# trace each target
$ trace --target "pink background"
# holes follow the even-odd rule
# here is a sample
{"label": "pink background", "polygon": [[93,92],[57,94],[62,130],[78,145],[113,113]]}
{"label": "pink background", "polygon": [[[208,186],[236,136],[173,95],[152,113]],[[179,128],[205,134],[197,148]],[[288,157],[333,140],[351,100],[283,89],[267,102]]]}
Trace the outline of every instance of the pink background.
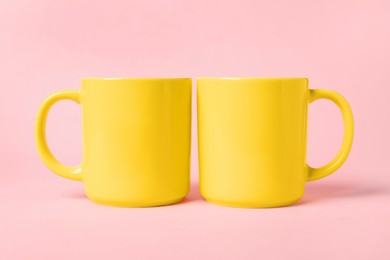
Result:
{"label": "pink background", "polygon": [[[9,259],[291,259],[390,259],[390,174],[388,165],[390,141],[389,105],[390,31],[390,2],[385,0],[287,1],[144,0],[130,1],[21,0],[0,2],[0,69],[1,73],[0,130],[1,177],[0,182],[0,259]],[[349,101],[355,114],[356,132],[353,150],[345,165],[331,177],[308,184],[305,197],[295,206],[271,209],[235,209],[205,203],[199,196],[196,136],[196,110],[193,111],[192,192],[184,202],[173,206],[142,209],[113,208],[95,205],[84,196],[82,183],[66,180],[52,174],[39,159],[34,146],[33,125],[39,105],[48,94],[61,89],[79,89],[81,77],[167,77],[244,76],[272,77],[283,76],[309,77],[311,88],[328,88],[341,92]],[[326,101],[319,101],[310,106],[308,161],[311,165],[318,166],[330,160],[340,145],[342,133],[341,115],[335,106]],[[63,163],[76,164],[81,161],[81,121],[80,106],[70,102],[62,102],[53,108],[48,121],[48,138],[54,153]]]}

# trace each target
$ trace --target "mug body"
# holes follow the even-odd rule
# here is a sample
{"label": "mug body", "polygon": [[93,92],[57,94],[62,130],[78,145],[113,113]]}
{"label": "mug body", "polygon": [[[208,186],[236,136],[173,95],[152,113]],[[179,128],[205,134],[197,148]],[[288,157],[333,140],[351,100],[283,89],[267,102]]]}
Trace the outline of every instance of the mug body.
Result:
{"label": "mug body", "polygon": [[197,80],[199,153],[200,188],[202,196],[208,201],[228,206],[241,207],[271,207],[289,205],[295,203],[303,196],[308,170],[306,163],[307,118],[308,94],[308,80],[303,78],[263,78],[202,78]]}
{"label": "mug body", "polygon": [[81,96],[83,135],[83,160],[82,167],[86,193],[89,198],[97,203],[118,206],[155,206],[175,203],[180,201],[189,193],[190,167],[191,98],[191,79],[106,79],[92,78],[82,80]]}

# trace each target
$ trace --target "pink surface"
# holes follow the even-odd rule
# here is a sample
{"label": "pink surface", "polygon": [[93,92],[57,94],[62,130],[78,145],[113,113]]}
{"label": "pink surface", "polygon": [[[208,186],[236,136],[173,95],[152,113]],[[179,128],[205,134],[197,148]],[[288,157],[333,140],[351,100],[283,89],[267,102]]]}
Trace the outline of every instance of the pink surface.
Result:
{"label": "pink surface", "polygon": [[[186,1],[71,1],[25,0],[0,2],[0,67],[1,71],[0,132],[1,179],[0,184],[0,259],[283,259],[390,259],[390,174],[388,165],[390,141],[389,105],[390,31],[390,1],[212,1],[208,0]],[[311,88],[330,88],[343,94],[350,102],[355,115],[356,131],[354,146],[349,159],[335,175],[307,185],[306,195],[297,206],[271,209],[233,209],[208,204],[200,198],[197,183],[196,111],[193,112],[192,192],[185,202],[174,206],[142,209],[126,209],[97,206],[84,197],[82,184],[57,177],[46,169],[37,156],[33,138],[33,126],[37,109],[44,98],[53,91],[80,88],[80,78],[93,76],[114,77],[157,77],[250,76],[269,77],[286,76],[309,77]],[[310,106],[308,161],[316,167],[329,161],[336,152],[341,141],[342,127],[341,116],[334,105],[319,101]],[[48,121],[48,136],[54,152],[64,163],[77,164],[81,159],[81,118],[79,105],[64,101],[54,108]]]}

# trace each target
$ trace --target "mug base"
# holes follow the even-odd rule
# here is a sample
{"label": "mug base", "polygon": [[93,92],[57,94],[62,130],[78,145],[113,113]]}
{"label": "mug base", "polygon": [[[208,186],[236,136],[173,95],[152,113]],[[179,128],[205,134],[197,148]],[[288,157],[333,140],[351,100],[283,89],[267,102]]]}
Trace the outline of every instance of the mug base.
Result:
{"label": "mug base", "polygon": [[164,206],[178,203],[184,200],[184,196],[178,199],[174,199],[162,201],[146,202],[131,202],[111,201],[98,199],[92,198],[89,197],[90,200],[97,204],[102,205],[116,207],[138,208],[149,207],[153,207]]}
{"label": "mug base", "polygon": [[218,200],[205,198],[206,201],[215,204],[223,206],[238,208],[268,208],[281,207],[290,206],[296,203],[300,200],[300,198],[282,202],[270,203],[254,203],[248,202],[250,203],[244,202],[237,202]]}

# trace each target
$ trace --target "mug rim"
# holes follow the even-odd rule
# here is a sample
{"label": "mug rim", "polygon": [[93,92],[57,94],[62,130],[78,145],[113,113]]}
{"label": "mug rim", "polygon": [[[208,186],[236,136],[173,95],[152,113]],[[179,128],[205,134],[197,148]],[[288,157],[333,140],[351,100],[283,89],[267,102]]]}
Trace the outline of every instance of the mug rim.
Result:
{"label": "mug rim", "polygon": [[199,80],[308,80],[308,78],[304,77],[200,77],[196,79]]}
{"label": "mug rim", "polygon": [[178,78],[172,77],[173,78],[166,77],[168,78],[160,77],[155,77],[157,78],[149,77],[151,78],[145,77],[136,77],[132,78],[126,77],[86,77],[81,79],[83,80],[81,81],[88,80],[93,80],[110,81],[129,80],[192,80],[192,78],[182,78],[176,77]]}

